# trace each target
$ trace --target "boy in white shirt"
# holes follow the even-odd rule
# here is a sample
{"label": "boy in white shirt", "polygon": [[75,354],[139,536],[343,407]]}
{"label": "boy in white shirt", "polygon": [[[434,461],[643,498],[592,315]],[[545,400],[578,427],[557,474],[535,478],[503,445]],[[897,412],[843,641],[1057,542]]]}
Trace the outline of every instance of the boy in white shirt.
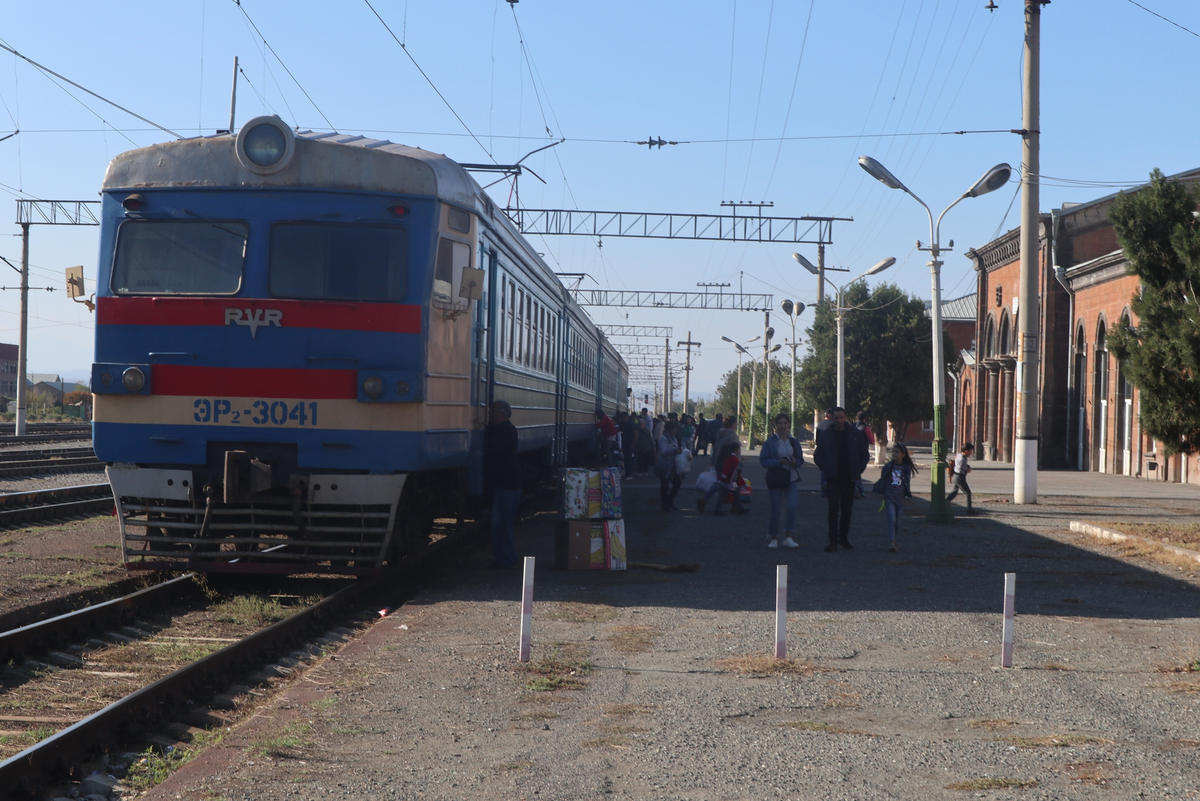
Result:
{"label": "boy in white shirt", "polygon": [[952,472],[953,489],[946,497],[947,502],[953,500],[961,490],[967,495],[967,514],[977,514],[972,505],[972,492],[967,481],[967,475],[971,470],[969,459],[973,453],[974,447],[972,443],[965,443],[962,448],[960,453],[955,459]]}

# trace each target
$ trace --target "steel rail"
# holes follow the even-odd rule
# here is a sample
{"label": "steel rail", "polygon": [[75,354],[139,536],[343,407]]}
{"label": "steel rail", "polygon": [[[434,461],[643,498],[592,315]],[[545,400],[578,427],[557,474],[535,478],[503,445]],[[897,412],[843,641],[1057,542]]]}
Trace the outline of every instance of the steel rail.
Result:
{"label": "steel rail", "polygon": [[66,448],[53,448],[29,450],[0,450],[0,464],[31,458],[77,458],[88,457],[95,458],[94,450],[90,447],[68,447]]}
{"label": "steel rail", "polygon": [[166,596],[172,596],[191,586],[190,580],[195,574],[189,574],[113,599],[18,628],[0,633],[0,662],[6,663],[10,660],[18,660],[46,652],[66,642],[86,639],[99,629],[125,624],[133,614],[149,609],[161,608]]}
{"label": "steel rail", "polygon": [[0,527],[14,526],[38,521],[60,519],[86,513],[109,510],[113,503],[110,486],[106,484],[91,484],[14,493],[0,494]]}
{"label": "steel rail", "polygon": [[146,730],[185,710],[191,700],[217,687],[226,687],[235,673],[247,672],[252,665],[262,663],[267,657],[291,649],[296,641],[315,627],[336,619],[344,607],[378,585],[377,579],[352,584],[312,606],[221,650],[188,665],[123,698],[0,763],[0,789],[1,796],[14,799],[26,797],[48,782],[67,778],[73,766],[103,753],[109,745],[143,735]]}
{"label": "steel rail", "polygon": [[0,462],[0,478],[56,474],[61,473],[84,472],[102,468],[104,464],[92,456],[90,457],[50,459],[39,459],[8,463]]}

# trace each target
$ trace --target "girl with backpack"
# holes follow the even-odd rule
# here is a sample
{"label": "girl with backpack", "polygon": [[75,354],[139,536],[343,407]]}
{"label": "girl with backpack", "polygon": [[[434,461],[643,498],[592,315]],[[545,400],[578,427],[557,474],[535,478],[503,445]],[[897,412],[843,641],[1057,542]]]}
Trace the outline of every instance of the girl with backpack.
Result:
{"label": "girl with backpack", "polygon": [[880,478],[873,487],[873,492],[883,495],[888,518],[889,552],[897,552],[896,540],[901,528],[904,498],[911,498],[910,483],[911,478],[918,470],[907,449],[903,444],[896,443],[893,448],[891,461],[883,466]]}
{"label": "girl with backpack", "polygon": [[[759,455],[760,464],[767,469],[766,480],[770,496],[771,508],[767,548],[799,548],[793,537],[798,505],[799,466],[805,463],[799,442],[790,434],[790,416],[786,413],[779,413],[774,419],[774,433],[763,445]],[[786,524],[783,539],[779,539],[779,527],[781,508],[786,500],[787,508]]]}

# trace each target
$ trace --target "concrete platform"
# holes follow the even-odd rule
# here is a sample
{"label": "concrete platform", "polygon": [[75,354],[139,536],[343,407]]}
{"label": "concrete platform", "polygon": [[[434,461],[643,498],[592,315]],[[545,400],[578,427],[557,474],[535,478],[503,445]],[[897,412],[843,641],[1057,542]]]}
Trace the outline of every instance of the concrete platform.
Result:
{"label": "concrete platform", "polygon": [[[1191,797],[1200,771],[1200,738],[1195,727],[1200,675],[1185,670],[1200,654],[1200,586],[1195,573],[1152,562],[1119,558],[1116,549],[1067,530],[1067,520],[1145,515],[1200,521],[1200,498],[1118,498],[1112,487],[1153,487],[1116,478],[1072,474],[1081,491],[1022,508],[985,498],[986,515],[936,527],[923,521],[924,501],[914,500],[896,554],[888,553],[877,497],[856,502],[851,552],[824,553],[825,503],[813,491],[802,494],[797,550],[766,549],[767,495],[759,490],[746,518],[700,516],[687,489],[679,495],[680,512],[659,513],[657,480],[636,478],[625,486],[630,559],[669,566],[699,564],[696,573],[651,570],[557,572],[553,565],[553,511],[534,514],[520,525],[519,548],[537,559],[532,673],[517,662],[520,572],[484,570],[490,556],[484,546],[412,601],[286,687],[226,738],[145,797],[153,799],[592,799],[613,797],[683,799],[1065,798]],[[776,565],[789,567],[788,664],[772,664]],[[1015,669],[999,669],[1003,576],[1017,573]],[[574,665],[560,690],[538,691],[558,667]],[[805,490],[817,488],[815,470],[803,470]],[[975,473],[981,491],[999,470]],[[762,472],[751,458],[750,477],[762,488]]]}

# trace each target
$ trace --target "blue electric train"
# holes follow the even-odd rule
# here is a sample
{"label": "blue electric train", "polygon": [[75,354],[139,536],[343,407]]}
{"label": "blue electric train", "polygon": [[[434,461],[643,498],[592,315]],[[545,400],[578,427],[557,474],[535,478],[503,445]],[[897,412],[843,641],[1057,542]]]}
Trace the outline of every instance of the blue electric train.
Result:
{"label": "blue electric train", "polygon": [[460,515],[474,481],[488,405],[495,398],[511,402],[524,460],[544,470],[578,461],[590,445],[597,406],[612,413],[627,402],[627,366],[547,266],[465,169],[443,155],[359,136],[293,131],[274,116],[251,119],[238,133],[175,141],[131,151],[114,158],[104,179],[97,304],[94,448],[107,467],[119,517],[127,567],[241,572],[369,574],[426,539],[433,519]]}

